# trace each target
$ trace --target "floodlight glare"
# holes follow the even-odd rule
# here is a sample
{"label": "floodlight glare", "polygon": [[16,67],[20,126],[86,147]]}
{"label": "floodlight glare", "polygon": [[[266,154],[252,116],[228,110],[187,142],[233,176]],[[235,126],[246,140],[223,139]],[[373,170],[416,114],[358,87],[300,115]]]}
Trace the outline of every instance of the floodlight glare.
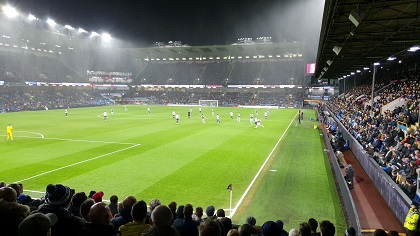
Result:
{"label": "floodlight glare", "polygon": [[69,30],[73,30],[74,28],[70,25],[66,25],[63,27]]}
{"label": "floodlight glare", "polygon": [[369,68],[367,67],[362,68],[365,70],[369,70]]}
{"label": "floodlight glare", "polygon": [[101,36],[103,40],[107,42],[111,40],[112,38],[110,34],[106,33],[102,33]]}
{"label": "floodlight glare", "polygon": [[27,18],[29,21],[32,21],[37,19],[34,15],[30,14],[29,14]]}
{"label": "floodlight glare", "polygon": [[2,9],[4,13],[7,17],[12,18],[16,17],[18,14],[19,16],[19,14],[16,9],[8,5],[6,5],[2,7]]}
{"label": "floodlight glare", "polygon": [[356,73],[352,72],[351,71],[351,75],[354,75]]}
{"label": "floodlight glare", "polygon": [[414,46],[407,50],[407,51],[411,52],[415,52],[420,49],[420,47],[418,46]]}
{"label": "floodlight glare", "polygon": [[91,37],[98,36],[100,35],[96,32],[92,31],[91,36]]}
{"label": "floodlight glare", "polygon": [[82,28],[79,28],[78,31],[80,33],[87,33],[87,31]]}
{"label": "floodlight glare", "polygon": [[375,62],[374,65],[375,66],[377,66],[381,64],[379,62]]}
{"label": "floodlight glare", "polygon": [[396,57],[391,57],[393,56],[390,57],[386,60],[391,61],[392,61],[396,59]]}
{"label": "floodlight glare", "polygon": [[53,20],[49,18],[47,21],[48,24],[53,27],[54,26],[56,25],[56,22]]}
{"label": "floodlight glare", "polygon": [[355,71],[358,73],[361,73],[361,71],[359,70]]}

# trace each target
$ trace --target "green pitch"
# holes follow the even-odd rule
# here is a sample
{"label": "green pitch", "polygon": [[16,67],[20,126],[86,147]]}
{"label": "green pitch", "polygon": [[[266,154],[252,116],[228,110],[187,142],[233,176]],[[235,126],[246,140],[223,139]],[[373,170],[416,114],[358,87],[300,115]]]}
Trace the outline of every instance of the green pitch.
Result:
{"label": "green pitch", "polygon": [[[42,196],[48,183],[67,185],[78,192],[103,191],[106,199],[115,194],[122,200],[130,194],[147,202],[157,197],[164,205],[175,200],[180,206],[190,202],[194,207],[212,205],[217,209],[223,208],[229,216],[230,194],[227,185],[233,184],[232,204],[234,223],[242,224],[247,215],[254,215],[260,224],[268,220],[283,219],[287,230],[312,217],[321,220],[328,219],[340,227],[345,227],[337,194],[318,130],[314,130],[315,121],[309,121],[310,117],[315,117],[314,112],[305,110],[305,120],[298,126],[296,118],[297,109],[270,109],[268,121],[263,116],[265,109],[258,109],[263,127],[256,128],[249,120],[250,113],[255,116],[255,109],[233,108],[215,108],[215,117],[211,113],[211,108],[203,107],[206,123],[202,124],[197,106],[192,108],[191,119],[186,116],[191,107],[173,107],[151,106],[151,114],[147,113],[147,106],[128,106],[127,112],[122,105],[91,108],[68,109],[69,117],[65,117],[64,109],[44,111],[0,114],[1,125],[5,128],[10,122],[14,128],[14,141],[6,141],[5,129],[0,142],[1,150],[0,180],[8,183],[21,182],[28,194],[34,197]],[[180,114],[180,121],[178,126],[172,116],[172,110]],[[221,116],[221,124],[216,123],[216,113]],[[241,122],[236,121],[238,111],[241,115]],[[108,112],[108,118],[105,122],[102,114]],[[234,112],[234,120],[230,119],[229,111]],[[111,107],[115,112],[112,116]]]}

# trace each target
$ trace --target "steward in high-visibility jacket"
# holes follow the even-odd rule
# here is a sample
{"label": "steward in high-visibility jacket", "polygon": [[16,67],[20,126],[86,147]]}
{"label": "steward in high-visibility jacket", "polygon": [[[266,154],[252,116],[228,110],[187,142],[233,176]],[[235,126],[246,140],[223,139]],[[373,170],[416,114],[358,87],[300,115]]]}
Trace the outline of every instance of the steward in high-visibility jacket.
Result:
{"label": "steward in high-visibility jacket", "polygon": [[413,202],[409,211],[405,219],[404,225],[404,229],[405,227],[407,231],[407,235],[412,235],[413,232],[418,229],[419,213],[419,209],[418,211],[419,205],[419,203],[413,201]]}

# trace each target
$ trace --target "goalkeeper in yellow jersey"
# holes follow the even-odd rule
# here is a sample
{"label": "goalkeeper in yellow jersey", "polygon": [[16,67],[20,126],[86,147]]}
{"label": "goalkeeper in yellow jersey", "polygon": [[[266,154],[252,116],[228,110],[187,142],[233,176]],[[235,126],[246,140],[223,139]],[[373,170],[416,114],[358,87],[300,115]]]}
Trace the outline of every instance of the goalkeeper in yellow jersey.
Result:
{"label": "goalkeeper in yellow jersey", "polygon": [[11,124],[8,125],[6,131],[7,129],[7,140],[13,140],[13,136],[12,132],[13,128]]}

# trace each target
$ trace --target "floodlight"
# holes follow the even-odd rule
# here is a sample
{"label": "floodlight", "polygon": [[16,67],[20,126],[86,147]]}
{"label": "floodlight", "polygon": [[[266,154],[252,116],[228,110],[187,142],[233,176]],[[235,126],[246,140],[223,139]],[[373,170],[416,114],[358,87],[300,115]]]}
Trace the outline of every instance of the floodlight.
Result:
{"label": "floodlight", "polygon": [[106,33],[102,33],[102,35],[101,36],[103,40],[107,42],[111,40],[112,38],[110,34]]}
{"label": "floodlight", "polygon": [[358,73],[361,73],[361,71],[359,70],[355,71]]}
{"label": "floodlight", "polygon": [[73,30],[74,28],[70,25],[66,25],[63,27],[69,30]]}
{"label": "floodlight", "polygon": [[27,18],[29,21],[32,21],[37,19],[34,15],[30,14],[29,14]]}
{"label": "floodlight", "polygon": [[391,57],[393,56],[390,57],[386,60],[391,61],[392,61],[396,59],[396,57]]}
{"label": "floodlight", "polygon": [[97,36],[101,35],[96,32],[92,31],[91,36],[92,37]]}
{"label": "floodlight", "polygon": [[56,25],[56,22],[53,20],[49,18],[47,21],[48,24],[53,27],[54,26]]}
{"label": "floodlight", "polygon": [[6,5],[2,7],[2,9],[5,15],[10,18],[13,18],[19,15],[19,14],[16,9],[8,5]]}
{"label": "floodlight", "polygon": [[351,75],[354,75],[356,73],[352,72],[351,71]]}
{"label": "floodlight", "polygon": [[420,49],[420,47],[418,46],[414,46],[407,50],[407,51],[411,52],[415,52]]}
{"label": "floodlight", "polygon": [[375,62],[374,65],[375,66],[377,66],[381,64],[379,62]]}
{"label": "floodlight", "polygon": [[369,70],[369,68],[367,67],[362,68],[365,70]]}
{"label": "floodlight", "polygon": [[79,28],[78,31],[80,33],[87,33],[87,31],[82,28]]}

